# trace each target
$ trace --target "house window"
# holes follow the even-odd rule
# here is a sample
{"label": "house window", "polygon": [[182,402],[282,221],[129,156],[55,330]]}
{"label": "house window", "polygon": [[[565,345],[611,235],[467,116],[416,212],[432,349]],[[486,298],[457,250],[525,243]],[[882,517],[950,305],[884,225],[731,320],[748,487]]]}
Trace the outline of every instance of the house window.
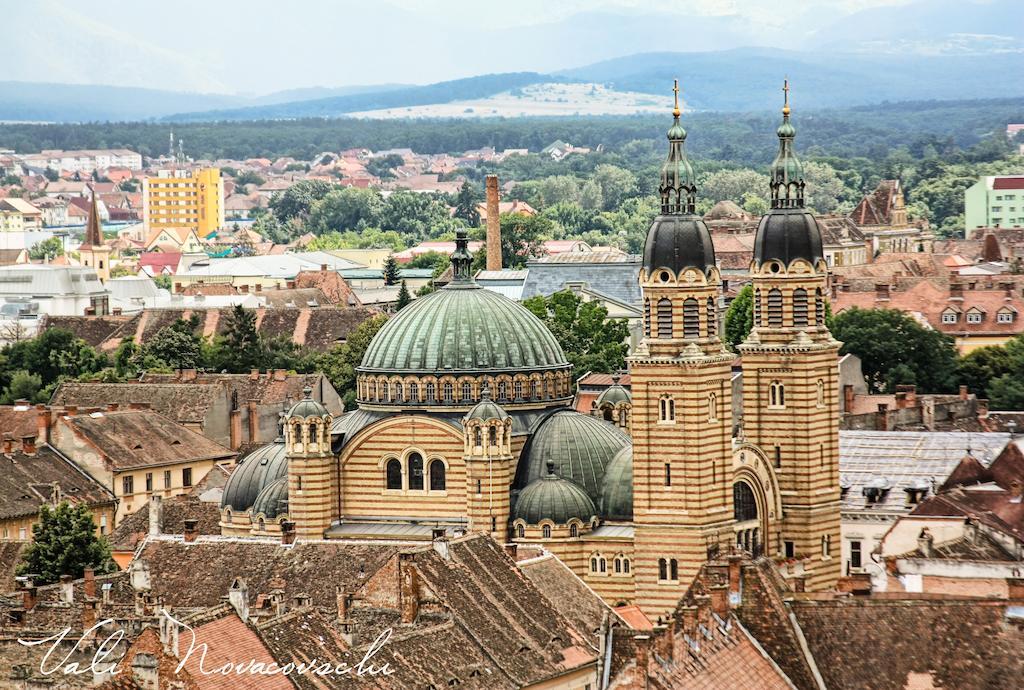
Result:
{"label": "house window", "polygon": [[758,512],[756,500],[753,491],[747,482],[739,481],[733,485],[734,517],[735,522],[744,522],[758,519]]}
{"label": "house window", "polygon": [[678,581],[678,564],[677,560],[673,558],[669,560],[669,573],[671,581]]}
{"label": "house window", "polygon": [[598,558],[598,564],[599,572],[603,574],[607,572],[607,566],[606,559],[600,555]]}
{"label": "house window", "polygon": [[793,325],[797,327],[808,325],[808,298],[807,291],[802,288],[797,288],[793,293]]}
{"label": "house window", "polygon": [[514,398],[517,400],[521,400],[523,396],[523,386],[522,381],[518,380],[514,382]]}
{"label": "house window", "polygon": [[786,558],[795,558],[795,545],[793,541],[788,540],[784,542],[784,553]]}
{"label": "house window", "polygon": [[403,402],[403,387],[400,382],[396,382],[393,384],[394,398],[394,402],[400,403]]}
{"label": "house window", "polygon": [[699,316],[699,305],[696,299],[692,298],[687,298],[683,303],[683,334],[685,339],[696,339],[700,337]]}
{"label": "house window", "polygon": [[997,322],[1005,324],[1006,323],[1013,323],[1013,313],[1008,311],[1004,311],[997,314]]}
{"label": "house window", "polygon": [[673,399],[666,395],[661,398],[659,402],[660,408],[660,422],[675,422],[675,403]]}
{"label": "house window", "polygon": [[[107,530],[107,517],[108,516],[104,515],[100,517],[100,523],[99,527],[101,535],[106,534]],[[6,530],[5,532],[5,538],[6,536]]]}
{"label": "house window", "polygon": [[538,384],[537,380],[531,380],[530,385],[530,398],[535,400],[538,396]]}
{"label": "house window", "polygon": [[663,298],[658,301],[657,309],[658,329],[658,338],[665,339],[672,338],[673,334],[672,321],[672,304],[670,299]]}
{"label": "house window", "polygon": [[767,306],[768,310],[768,326],[781,327],[783,324],[783,300],[781,291],[777,288],[773,288],[768,294]]}
{"label": "house window", "polygon": [[497,431],[496,427],[492,426],[488,428],[489,446],[497,446]]}
{"label": "house window", "polygon": [[761,290],[759,288],[754,291],[754,326],[761,326]]}
{"label": "house window", "polygon": [[815,293],[815,319],[816,325],[820,326],[824,325],[825,310],[823,294],[821,288],[816,288]]}
{"label": "house window", "polygon": [[402,466],[398,459],[392,458],[387,461],[386,466],[386,488],[392,490],[402,490]]}
{"label": "house window", "polygon": [[862,568],[862,542],[859,540],[852,540],[850,543],[850,567],[858,569]]}
{"label": "house window", "polygon": [[147,472],[145,476],[145,480],[146,492],[148,493],[153,491],[153,473]]}
{"label": "house window", "polygon": [[171,477],[171,470],[165,470],[163,474],[163,485],[165,489],[170,489],[172,484]]}
{"label": "house window", "polygon": [[183,468],[182,473],[182,487],[192,487],[192,468]]}
{"label": "house window", "polygon": [[671,463],[664,463],[664,486],[669,487],[671,486]]}
{"label": "house window", "polygon": [[444,491],[446,487],[446,471],[443,461],[436,459],[430,463],[430,491]]}
{"label": "house window", "polygon": [[785,393],[784,386],[779,380],[775,380],[770,383],[769,390],[769,407],[774,408],[781,408],[785,407]]}
{"label": "house window", "polygon": [[947,324],[953,324],[957,323],[958,319],[958,314],[954,311],[946,311],[942,313],[942,323]]}
{"label": "house window", "polygon": [[424,474],[423,459],[420,454],[414,452],[409,455],[407,461],[409,478],[408,482],[409,490],[423,490],[424,486]]}
{"label": "house window", "polygon": [[668,570],[667,559],[661,557],[658,562],[659,574],[659,580],[664,581],[668,580]]}
{"label": "house window", "polygon": [[967,314],[967,323],[977,324],[982,322],[983,316],[981,312],[977,311],[972,311]]}
{"label": "house window", "polygon": [[774,465],[777,469],[781,467],[781,448],[779,445],[775,445],[774,450]]}
{"label": "house window", "polygon": [[134,492],[134,480],[133,476],[127,475],[122,478],[122,494],[126,496],[131,496]]}
{"label": "house window", "polygon": [[507,384],[505,381],[501,381],[498,383],[497,394],[497,399],[500,401],[507,401]]}
{"label": "house window", "polygon": [[542,537],[545,539],[550,539],[552,532],[550,525],[544,525],[542,528]]}

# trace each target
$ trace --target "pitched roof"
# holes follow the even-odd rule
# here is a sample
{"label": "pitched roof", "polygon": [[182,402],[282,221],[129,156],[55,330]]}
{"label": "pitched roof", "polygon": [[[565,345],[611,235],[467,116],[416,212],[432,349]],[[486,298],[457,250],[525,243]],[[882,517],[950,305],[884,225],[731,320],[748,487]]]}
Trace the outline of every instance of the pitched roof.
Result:
{"label": "pitched roof", "polygon": [[74,505],[95,506],[114,503],[115,498],[109,490],[55,449],[47,445],[38,445],[34,454],[25,454],[19,445],[11,454],[0,453],[0,519],[10,519],[37,515],[42,505],[51,505],[65,499]]}
{"label": "pitched roof", "polygon": [[[180,495],[162,500],[160,529],[163,534],[183,534],[185,519],[197,519],[198,534],[209,535],[220,535],[220,515],[219,504],[202,501],[194,495]],[[115,551],[134,551],[149,533],[149,516],[151,503],[147,501],[140,509],[124,517],[110,536],[111,548]]]}
{"label": "pitched roof", "polygon": [[873,192],[864,196],[849,216],[858,226],[871,225],[889,225],[891,221],[892,209],[896,195],[899,191],[900,185],[899,180],[881,180]]}
{"label": "pitched roof", "polygon": [[214,385],[190,384],[170,384],[150,382],[146,384],[65,381],[59,384],[52,397],[51,404],[57,406],[73,405],[82,408],[97,408],[102,409],[111,404],[127,407],[131,405],[147,405],[161,415],[180,424],[202,422],[217,403],[224,400],[224,393]]}
{"label": "pitched roof", "polygon": [[585,637],[597,632],[607,617],[617,617],[611,608],[582,580],[560,560],[551,554],[538,558],[518,562],[519,568],[554,606]]}
{"label": "pitched roof", "polygon": [[1015,190],[1024,189],[1024,176],[998,176],[993,179],[992,190]]}
{"label": "pitched roof", "polygon": [[[538,295],[548,296],[565,288],[567,283],[583,283],[624,304],[639,308],[642,298],[638,280],[640,265],[638,257],[630,256],[624,262],[622,255],[606,253],[602,254],[581,252],[545,257],[528,262],[528,273],[523,286],[522,299]],[[605,262],[604,257],[611,258]]]}

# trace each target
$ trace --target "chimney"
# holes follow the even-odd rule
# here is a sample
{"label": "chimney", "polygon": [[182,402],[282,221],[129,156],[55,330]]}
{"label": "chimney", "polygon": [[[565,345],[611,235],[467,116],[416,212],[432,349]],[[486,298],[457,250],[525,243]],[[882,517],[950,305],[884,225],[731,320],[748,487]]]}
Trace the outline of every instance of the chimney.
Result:
{"label": "chimney", "polygon": [[83,575],[84,580],[83,585],[83,591],[86,598],[95,599],[96,595],[96,585],[94,569],[91,567],[85,567]]}
{"label": "chimney", "polygon": [[283,369],[274,369],[273,372],[273,380],[277,382],[284,382],[287,378],[287,370]]}
{"label": "chimney", "polygon": [[62,603],[69,604],[74,604],[74,593],[73,578],[69,574],[60,575],[60,599]]}
{"label": "chimney", "polygon": [[972,515],[965,520],[964,527],[964,534],[968,541],[973,544],[977,543],[979,532],[978,524],[976,518]]}
{"label": "chimney", "polygon": [[33,456],[36,452],[36,437],[33,435],[27,435],[22,437],[22,452],[26,455]]}
{"label": "chimney", "polygon": [[90,637],[94,637],[97,631],[88,632],[96,625],[97,614],[95,601],[87,601],[83,606],[81,612],[81,622],[83,634],[87,633]]}
{"label": "chimney", "polygon": [[31,581],[29,581],[24,584],[22,591],[22,607],[27,611],[32,610],[35,606],[37,602],[37,589]]}
{"label": "chimney", "polygon": [[325,263],[320,265],[320,271],[323,272],[327,272],[328,270],[328,265]]}
{"label": "chimney", "polygon": [[1021,503],[1024,498],[1024,485],[1019,478],[1015,478],[1010,482],[1009,495],[1009,503]]}
{"label": "chimney", "polygon": [[36,405],[37,413],[37,437],[40,443],[45,444],[49,442],[49,435],[50,427],[52,423],[51,412],[46,405],[42,404]]}
{"label": "chimney", "polygon": [[959,385],[959,399],[962,401],[966,401],[968,398],[968,390],[969,390],[967,385]]}
{"label": "chimney", "polygon": [[251,399],[247,401],[248,425],[248,443],[254,443],[257,441],[258,433],[258,411],[257,406],[258,400]]}
{"label": "chimney", "polygon": [[845,384],[843,387],[844,403],[843,412],[848,414],[852,412],[854,405],[855,396],[854,392],[854,388],[852,384]]}
{"label": "chimney", "polygon": [[228,599],[229,603],[235,610],[238,616],[245,623],[248,619],[248,595],[247,586],[244,578],[236,577],[228,592]]}
{"label": "chimney", "polygon": [[289,545],[294,543],[296,536],[295,527],[295,523],[290,521],[281,522],[281,543],[285,545]]}
{"label": "chimney", "polygon": [[897,409],[904,409],[916,407],[916,385],[912,384],[901,384],[896,386],[896,391]]}
{"label": "chimney", "polygon": [[888,404],[882,403],[878,403],[878,410],[876,430],[881,431],[889,431],[888,407],[889,408]]}
{"label": "chimney", "polygon": [[198,525],[198,520],[194,518],[189,518],[184,520],[184,540],[187,544],[195,541],[199,534]]}
{"label": "chimney", "polygon": [[121,316],[124,310],[120,307],[113,307],[112,310],[112,315],[115,316]]}
{"label": "chimney", "polygon": [[664,630],[660,631],[656,640],[657,654],[664,660],[671,662],[674,656],[676,622],[674,618],[670,618]]}
{"label": "chimney", "polygon": [[417,617],[419,604],[418,593],[418,582],[417,573],[413,565],[413,554],[401,553],[399,557],[399,586],[400,622],[404,625],[410,625],[414,623]]}
{"label": "chimney", "polygon": [[875,286],[876,300],[885,301],[889,300],[890,296],[890,287],[888,283],[877,283]]}
{"label": "chimney", "polygon": [[919,550],[925,558],[931,558],[934,553],[933,548],[934,542],[934,538],[929,529],[926,527],[921,530],[917,540]]}
{"label": "chimney", "polygon": [[13,452],[13,439],[9,433],[4,433],[2,441],[3,449],[3,453],[9,455]]}
{"label": "chimney", "polygon": [[116,412],[119,408],[119,404],[117,403],[108,403],[106,407],[106,411],[109,412]]}
{"label": "chimney", "polygon": [[196,380],[198,375],[197,369],[193,368],[180,370],[180,375],[179,377],[182,382],[192,382]]}
{"label": "chimney", "polygon": [[719,617],[724,618],[728,615],[729,608],[728,597],[728,584],[719,584],[711,586],[711,605],[712,609]]}
{"label": "chimney", "polygon": [[517,544],[513,543],[509,543],[504,545],[505,552],[513,561],[517,561]]}
{"label": "chimney", "polygon": [[872,239],[866,239],[865,242],[865,255],[866,263],[870,264],[874,262],[874,245]]}
{"label": "chimney", "polygon": [[163,513],[162,498],[158,495],[154,494],[150,496],[148,509],[149,525],[149,536],[157,536],[161,534],[163,530]]}
{"label": "chimney", "polygon": [[229,414],[229,447],[233,450],[239,450],[241,443],[241,409],[232,409]]}
{"label": "chimney", "polygon": [[648,688],[648,673],[651,639],[649,635],[643,634],[634,637],[635,649],[636,656],[635,660],[637,672],[635,679],[640,683],[639,688],[644,689]]}
{"label": "chimney", "polygon": [[128,568],[130,583],[133,589],[137,592],[142,592],[150,590],[151,586],[149,569],[145,562],[140,560],[133,560]]}
{"label": "chimney", "polygon": [[741,574],[742,556],[738,554],[734,554],[729,557],[728,562],[728,582],[730,594],[739,594],[741,587]]}
{"label": "chimney", "polygon": [[338,585],[336,588],[336,598],[337,616],[338,620],[343,622],[348,620],[349,609],[351,604],[351,596]]}
{"label": "chimney", "polygon": [[75,416],[78,410],[77,405],[65,405],[64,412],[66,416]]}
{"label": "chimney", "polygon": [[449,543],[443,528],[434,528],[432,531],[432,544],[434,551],[444,559],[449,560]]}
{"label": "chimney", "polygon": [[959,282],[951,282],[949,288],[949,295],[950,299],[963,299],[963,284]]}
{"label": "chimney", "polygon": [[487,228],[486,235],[486,270],[491,271],[502,270],[501,240],[498,179],[497,175],[486,175],[486,209],[487,215],[486,224]]}

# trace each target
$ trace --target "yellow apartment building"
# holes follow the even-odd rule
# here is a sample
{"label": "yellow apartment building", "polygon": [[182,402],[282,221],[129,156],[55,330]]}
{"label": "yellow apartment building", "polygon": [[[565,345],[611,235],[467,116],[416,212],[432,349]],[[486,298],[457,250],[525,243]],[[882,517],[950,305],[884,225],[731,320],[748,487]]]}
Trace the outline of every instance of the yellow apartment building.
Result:
{"label": "yellow apartment building", "polygon": [[189,228],[195,231],[199,238],[205,238],[223,226],[225,222],[224,187],[219,168],[204,168],[192,171],[160,170],[156,176],[143,178],[143,209],[144,227],[147,238],[155,231],[167,228]]}

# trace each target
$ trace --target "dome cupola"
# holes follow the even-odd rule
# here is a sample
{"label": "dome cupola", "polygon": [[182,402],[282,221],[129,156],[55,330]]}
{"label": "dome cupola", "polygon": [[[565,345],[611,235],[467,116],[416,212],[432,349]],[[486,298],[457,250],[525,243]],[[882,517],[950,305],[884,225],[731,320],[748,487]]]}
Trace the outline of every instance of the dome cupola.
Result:
{"label": "dome cupola", "polygon": [[564,525],[575,519],[587,523],[598,514],[595,505],[585,489],[575,482],[558,476],[555,471],[555,463],[549,460],[546,464],[546,472],[544,476],[535,480],[525,487],[519,495],[512,516],[512,520],[521,520],[529,525],[536,525],[547,519],[557,525]]}
{"label": "dome cupola", "polygon": [[631,521],[633,517],[633,450],[631,445],[620,450],[607,466],[603,481],[600,502],[600,511],[602,519],[618,521]]}

